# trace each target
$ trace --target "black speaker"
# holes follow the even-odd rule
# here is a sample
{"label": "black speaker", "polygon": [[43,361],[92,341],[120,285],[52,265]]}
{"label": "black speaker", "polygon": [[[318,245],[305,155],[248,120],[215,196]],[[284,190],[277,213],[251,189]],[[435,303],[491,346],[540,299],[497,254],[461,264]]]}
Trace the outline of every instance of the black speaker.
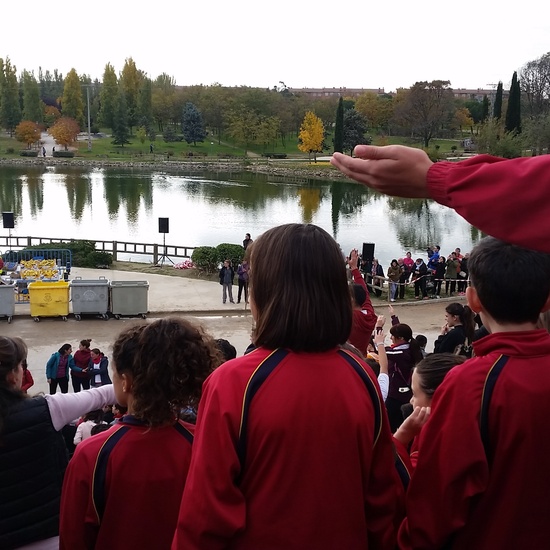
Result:
{"label": "black speaker", "polygon": [[371,263],[374,257],[375,243],[363,243],[362,256],[362,260]]}
{"label": "black speaker", "polygon": [[169,233],[169,218],[165,218],[159,217],[158,221],[159,227],[159,233],[163,233],[165,234]]}
{"label": "black speaker", "polygon": [[14,216],[13,212],[2,212],[3,226],[3,228],[13,229],[14,227]]}

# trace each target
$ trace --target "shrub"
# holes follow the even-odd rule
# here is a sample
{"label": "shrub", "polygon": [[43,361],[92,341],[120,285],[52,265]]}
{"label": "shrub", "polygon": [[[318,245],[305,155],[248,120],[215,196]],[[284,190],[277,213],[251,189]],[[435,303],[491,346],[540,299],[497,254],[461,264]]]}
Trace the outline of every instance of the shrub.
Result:
{"label": "shrub", "polygon": [[219,262],[217,250],[216,248],[208,246],[202,246],[194,249],[191,257],[192,261],[198,269],[211,273],[215,272],[218,268],[218,264]]}
{"label": "shrub", "polygon": [[74,151],[57,151],[57,150],[53,152],[53,157],[68,158],[73,158],[75,155]]}
{"label": "shrub", "polygon": [[6,149],[6,153],[9,154],[13,154],[15,153],[15,149],[13,147],[9,147]]}
{"label": "shrub", "polygon": [[217,258],[218,262],[222,262],[227,259],[231,260],[233,266],[237,266],[244,258],[244,249],[241,245],[226,243],[221,243],[216,248],[217,254]]}
{"label": "shrub", "polygon": [[26,150],[21,150],[20,152],[20,156],[27,157],[37,157],[38,155],[38,151]]}

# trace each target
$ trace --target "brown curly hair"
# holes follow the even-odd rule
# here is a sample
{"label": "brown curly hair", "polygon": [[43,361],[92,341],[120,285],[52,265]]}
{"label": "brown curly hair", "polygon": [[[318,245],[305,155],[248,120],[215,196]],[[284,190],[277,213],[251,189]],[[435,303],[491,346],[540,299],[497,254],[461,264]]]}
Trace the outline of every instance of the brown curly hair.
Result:
{"label": "brown curly hair", "polygon": [[132,392],[134,400],[133,407],[134,416],[154,427],[172,422],[179,414],[182,408],[196,406],[200,398],[203,382],[214,369],[221,364],[221,357],[213,339],[199,327],[184,319],[176,317],[169,317],[157,320],[149,324],[130,327],[120,334],[113,346],[114,367],[119,375],[130,373],[133,379]]}

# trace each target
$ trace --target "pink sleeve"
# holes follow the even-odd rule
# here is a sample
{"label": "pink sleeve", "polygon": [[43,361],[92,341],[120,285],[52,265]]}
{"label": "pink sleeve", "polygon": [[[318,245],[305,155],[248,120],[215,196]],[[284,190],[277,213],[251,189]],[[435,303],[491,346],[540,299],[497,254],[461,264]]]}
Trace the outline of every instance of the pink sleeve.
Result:
{"label": "pink sleeve", "polygon": [[479,155],[470,159],[457,163],[447,162],[438,162],[432,165],[428,173],[427,181],[430,194],[434,200],[453,209],[475,227],[488,234],[511,243],[545,252],[550,253],[550,201],[545,199],[550,187],[550,155],[512,159],[503,159],[486,155]]}

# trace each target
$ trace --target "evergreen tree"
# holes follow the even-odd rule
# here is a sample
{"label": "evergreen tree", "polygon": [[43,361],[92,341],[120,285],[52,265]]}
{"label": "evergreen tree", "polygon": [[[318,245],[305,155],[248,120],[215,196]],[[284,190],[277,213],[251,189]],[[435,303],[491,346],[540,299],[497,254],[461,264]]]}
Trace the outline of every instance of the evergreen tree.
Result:
{"label": "evergreen tree", "polygon": [[489,115],[489,106],[490,104],[489,99],[487,95],[483,95],[482,107],[481,122],[483,123],[484,122],[488,119]]}
{"label": "evergreen tree", "polygon": [[368,128],[367,123],[364,117],[354,109],[349,109],[344,112],[343,133],[343,138],[342,142],[343,146],[343,150],[350,150],[351,153],[357,144],[368,144],[371,142],[370,138],[366,138],[365,134]]}
{"label": "evergreen tree", "polygon": [[517,72],[514,72],[513,75],[510,89],[505,121],[505,131],[510,132],[521,133],[521,111],[520,107],[521,103],[521,94],[520,85],[517,76]]}
{"label": "evergreen tree", "polygon": [[193,142],[194,146],[198,140],[198,142],[203,142],[206,135],[202,115],[195,105],[191,102],[187,102],[183,110],[182,123],[182,131],[184,138],[187,143]]}
{"label": "evergreen tree", "polygon": [[344,149],[343,145],[344,127],[344,114],[343,99],[344,98],[340,97],[338,103],[336,115],[335,127],[334,140],[334,152],[343,153]]}
{"label": "evergreen tree", "polygon": [[9,131],[11,137],[15,128],[21,121],[21,112],[19,96],[19,87],[16,72],[16,67],[12,65],[9,58],[6,58],[4,65],[4,70],[0,102],[0,124]]}
{"label": "evergreen tree", "polygon": [[502,115],[502,107],[503,93],[503,89],[502,82],[499,81],[496,92],[495,100],[493,108],[493,118],[500,119]]}
{"label": "evergreen tree", "polygon": [[62,116],[74,119],[82,128],[84,121],[84,104],[80,79],[75,69],[74,68],[69,71],[65,80],[62,99]]}
{"label": "evergreen tree", "polygon": [[100,105],[99,117],[101,124],[112,129],[114,125],[114,117],[117,103],[118,87],[117,78],[113,66],[108,62],[104,69],[103,78],[103,83],[100,94]]}
{"label": "evergreen tree", "polygon": [[116,145],[121,145],[122,147],[126,144],[130,143],[129,136],[128,115],[126,101],[126,95],[121,87],[118,92],[116,105],[113,117],[113,122],[112,133],[113,139],[112,143]]}

